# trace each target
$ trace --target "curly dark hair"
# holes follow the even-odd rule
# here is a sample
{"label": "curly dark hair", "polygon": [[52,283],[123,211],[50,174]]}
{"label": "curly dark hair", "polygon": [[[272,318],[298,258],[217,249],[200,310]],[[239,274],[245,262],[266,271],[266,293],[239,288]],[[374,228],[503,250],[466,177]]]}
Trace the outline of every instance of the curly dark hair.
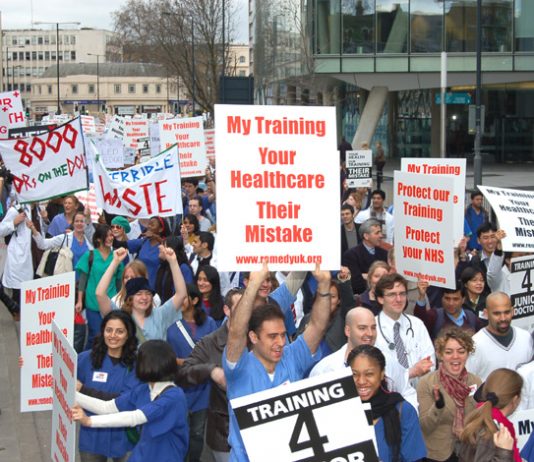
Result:
{"label": "curly dark hair", "polygon": [[136,334],[136,325],[129,314],[120,310],[113,310],[104,317],[101,324],[100,333],[94,340],[91,355],[92,364],[94,369],[101,369],[104,359],[108,352],[108,348],[104,339],[104,332],[108,322],[115,319],[120,320],[126,328],[128,336],[126,341],[123,347],[120,360],[123,365],[129,368],[133,368],[136,360],[138,340]]}

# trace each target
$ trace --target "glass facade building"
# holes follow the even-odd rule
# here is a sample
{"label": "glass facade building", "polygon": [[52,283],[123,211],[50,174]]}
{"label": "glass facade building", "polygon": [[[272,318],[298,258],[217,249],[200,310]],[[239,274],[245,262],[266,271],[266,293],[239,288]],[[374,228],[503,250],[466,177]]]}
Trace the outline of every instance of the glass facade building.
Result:
{"label": "glass facade building", "polygon": [[[474,105],[477,31],[477,0],[272,0],[268,2],[249,0],[255,9],[251,17],[255,59],[254,72],[257,83],[259,76],[258,101],[265,104],[335,104],[338,108],[339,132],[351,140],[356,130],[370,90],[375,86],[388,86],[388,97],[374,136],[384,143],[390,156],[434,156],[439,146],[439,106],[435,100],[440,84],[440,53],[447,51],[448,91],[468,93]],[[485,114],[481,150],[499,161],[534,161],[534,17],[534,0],[481,0],[482,98]],[[468,156],[472,153],[474,137],[469,128],[469,108],[467,104],[447,104],[447,153],[453,156]],[[261,48],[256,47],[260,36]]]}

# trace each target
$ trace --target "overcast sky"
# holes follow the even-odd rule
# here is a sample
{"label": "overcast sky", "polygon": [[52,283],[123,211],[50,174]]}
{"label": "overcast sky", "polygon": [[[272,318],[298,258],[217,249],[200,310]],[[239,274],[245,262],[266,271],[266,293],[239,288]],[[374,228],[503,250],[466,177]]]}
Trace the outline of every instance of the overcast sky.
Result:
{"label": "overcast sky", "polygon": [[[0,10],[2,17],[2,29],[30,28],[32,21],[59,22],[71,21],[80,22],[82,27],[102,28],[111,30],[113,25],[111,13],[119,9],[127,1],[123,0],[0,0]],[[233,0],[237,5],[236,25],[237,41],[242,42],[248,41],[248,4],[247,0]],[[35,26],[39,27],[50,27],[48,26]]]}

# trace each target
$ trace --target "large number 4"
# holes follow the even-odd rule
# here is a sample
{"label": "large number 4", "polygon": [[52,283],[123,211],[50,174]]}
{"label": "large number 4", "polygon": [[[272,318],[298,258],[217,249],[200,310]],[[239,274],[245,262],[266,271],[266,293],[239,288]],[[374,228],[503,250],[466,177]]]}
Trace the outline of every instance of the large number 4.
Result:
{"label": "large number 4", "polygon": [[521,288],[525,289],[529,292],[533,291],[532,290],[531,274],[531,270],[527,270],[523,279],[521,286]]}
{"label": "large number 4", "polygon": [[[304,411],[299,414],[292,434],[290,440],[289,445],[292,452],[297,452],[306,449],[311,448],[315,456],[325,454],[325,451],[323,445],[329,441],[327,436],[321,436],[319,433],[312,410]],[[304,426],[306,428],[308,435],[308,439],[303,441],[299,441]]]}

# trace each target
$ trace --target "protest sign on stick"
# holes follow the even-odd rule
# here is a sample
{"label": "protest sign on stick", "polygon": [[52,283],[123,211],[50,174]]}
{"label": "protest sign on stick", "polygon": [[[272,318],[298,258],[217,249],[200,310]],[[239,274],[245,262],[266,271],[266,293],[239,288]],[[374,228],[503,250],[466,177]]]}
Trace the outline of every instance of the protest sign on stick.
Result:
{"label": "protest sign on stick", "polygon": [[512,323],[515,326],[523,328],[530,332],[534,331],[534,255],[531,255],[512,259],[510,269],[510,296],[514,312]]}
{"label": "protest sign on stick", "polygon": [[454,192],[454,180],[451,176],[425,175],[394,171],[395,254],[396,264],[398,272],[409,280],[414,281],[423,280],[440,287],[455,287],[454,262],[454,225],[453,218]]}
{"label": "protest sign on stick", "polygon": [[464,237],[465,190],[466,172],[466,159],[434,158],[401,158],[401,171],[406,172],[424,175],[441,175],[450,176],[454,178],[453,214],[454,218],[454,240],[456,244]]}
{"label": "protest sign on stick", "polygon": [[346,151],[346,158],[347,184],[348,188],[365,187],[372,187],[372,150],[357,150],[355,151]]}
{"label": "protest sign on stick", "polygon": [[374,439],[374,426],[368,422],[364,405],[359,397],[350,371],[344,370],[339,372],[330,373],[241,397],[232,399],[231,403],[249,459],[253,461],[324,462],[322,461],[378,462]]}
{"label": "protest sign on stick", "polygon": [[5,164],[15,177],[13,184],[20,203],[41,201],[87,189],[88,185],[87,165],[79,117],[47,133],[27,138],[0,140],[0,151]]}
{"label": "protest sign on stick", "polygon": [[54,320],[52,326],[53,395],[53,400],[51,436],[51,460],[57,462],[71,462],[75,460],[76,454],[76,423],[72,418],[71,408],[75,405],[75,400],[77,376],[77,353]]}
{"label": "protest sign on stick", "polygon": [[21,95],[19,91],[14,91],[10,92],[6,92],[0,93],[0,138],[7,138],[9,134],[10,129],[26,126],[26,120],[23,108]]}
{"label": "protest sign on stick", "polygon": [[182,205],[180,189],[180,173],[176,145],[158,156],[140,164],[118,171],[108,171],[100,161],[95,163],[94,169],[95,187],[97,205],[112,214],[141,218],[149,218],[156,215],[161,217],[172,216],[182,213]]}
{"label": "protest sign on stick", "polygon": [[20,402],[21,412],[41,411],[52,409],[52,323],[53,319],[72,343],[73,337],[75,290],[75,272],[70,272],[49,277],[23,282],[21,288],[21,342],[20,351],[24,362],[21,368],[21,385]]}
{"label": "protest sign on stick", "polygon": [[250,270],[256,268],[265,256],[272,270],[294,269],[311,270],[319,262],[322,269],[340,269],[339,198],[339,158],[336,148],[336,121],[334,107],[259,106],[217,105],[215,111],[217,170],[217,213],[218,239],[226,244],[218,247],[218,267],[219,271]]}
{"label": "protest sign on stick", "polygon": [[530,252],[534,251],[534,192],[519,190],[484,186],[480,185],[478,187],[490,204],[497,216],[500,227],[506,232],[506,236],[502,241],[503,251]]}

